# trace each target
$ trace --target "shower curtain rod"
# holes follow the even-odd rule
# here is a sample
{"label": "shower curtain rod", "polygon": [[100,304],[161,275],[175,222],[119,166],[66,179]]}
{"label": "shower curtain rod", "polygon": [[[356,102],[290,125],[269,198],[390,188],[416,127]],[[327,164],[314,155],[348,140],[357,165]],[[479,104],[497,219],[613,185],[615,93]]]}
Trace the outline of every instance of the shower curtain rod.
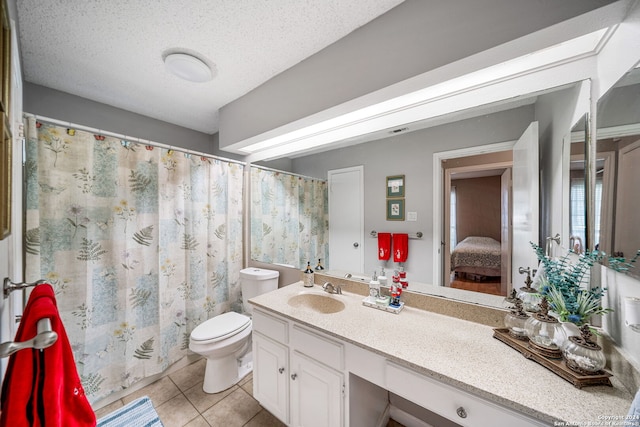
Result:
{"label": "shower curtain rod", "polygon": [[245,166],[247,162],[227,158],[207,153],[192,150],[180,147],[129,136],[82,125],[33,114],[29,113],[22,113],[26,117],[31,117],[40,121],[84,131],[117,138],[133,142],[138,142],[147,145],[181,152],[203,157],[212,158],[214,159],[231,163],[236,163]]}
{"label": "shower curtain rod", "polygon": [[276,169],[267,167],[266,166],[258,165],[251,163],[246,164],[251,167],[259,168],[260,169],[270,171],[277,172],[302,178],[315,180],[322,181],[326,182],[327,180],[321,178],[303,175],[290,172]]}

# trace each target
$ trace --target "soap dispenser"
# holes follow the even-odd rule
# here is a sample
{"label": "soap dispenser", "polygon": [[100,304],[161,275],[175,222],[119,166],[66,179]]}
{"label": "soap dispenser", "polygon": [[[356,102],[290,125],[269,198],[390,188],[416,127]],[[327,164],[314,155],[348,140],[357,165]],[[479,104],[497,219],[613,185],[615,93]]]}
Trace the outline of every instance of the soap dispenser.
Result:
{"label": "soap dispenser", "polygon": [[371,280],[369,283],[369,291],[370,299],[372,299],[375,303],[375,299],[380,295],[380,283],[377,276],[375,271],[374,270],[373,275]]}
{"label": "soap dispenser", "polygon": [[388,286],[388,280],[386,276],[385,269],[383,268],[381,268],[381,272],[379,276],[378,277],[380,288],[387,288]]}
{"label": "soap dispenser", "polygon": [[306,268],[303,272],[303,286],[306,287],[313,287],[314,281],[314,272],[310,265],[310,262],[308,262]]}

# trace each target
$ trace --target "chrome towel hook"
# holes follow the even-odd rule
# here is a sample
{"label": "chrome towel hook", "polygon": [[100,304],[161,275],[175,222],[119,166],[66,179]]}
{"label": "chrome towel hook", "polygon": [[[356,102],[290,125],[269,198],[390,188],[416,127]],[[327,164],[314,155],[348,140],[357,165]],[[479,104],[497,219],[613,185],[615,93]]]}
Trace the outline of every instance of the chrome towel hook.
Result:
{"label": "chrome towel hook", "polygon": [[47,280],[38,280],[34,282],[30,283],[20,282],[13,282],[8,278],[4,278],[3,285],[3,295],[4,299],[8,298],[11,292],[15,290],[18,290],[34,286],[41,284],[47,283]]}

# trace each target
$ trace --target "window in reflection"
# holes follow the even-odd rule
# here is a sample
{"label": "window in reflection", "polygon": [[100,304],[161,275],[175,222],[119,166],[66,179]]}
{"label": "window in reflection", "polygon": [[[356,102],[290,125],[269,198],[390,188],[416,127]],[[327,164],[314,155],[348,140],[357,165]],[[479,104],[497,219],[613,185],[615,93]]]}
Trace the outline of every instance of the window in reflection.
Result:
{"label": "window in reflection", "polygon": [[[582,253],[585,248],[584,244],[586,240],[586,230],[585,213],[586,209],[585,190],[584,161],[572,162],[572,166],[570,182],[570,248],[577,253]],[[600,235],[600,223],[602,199],[602,191],[603,179],[601,173],[596,176],[596,192],[594,200],[596,208],[595,228],[595,241],[599,243]],[[573,169],[574,165],[579,169]]]}

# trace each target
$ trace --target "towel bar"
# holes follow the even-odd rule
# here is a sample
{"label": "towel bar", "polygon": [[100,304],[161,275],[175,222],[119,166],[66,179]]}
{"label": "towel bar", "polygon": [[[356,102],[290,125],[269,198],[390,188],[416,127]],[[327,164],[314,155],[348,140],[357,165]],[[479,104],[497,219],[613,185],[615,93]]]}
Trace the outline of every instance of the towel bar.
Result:
{"label": "towel bar", "polygon": [[47,280],[40,280],[30,283],[20,282],[16,283],[11,281],[9,278],[5,278],[3,282],[3,295],[4,299],[8,298],[12,291],[34,286],[41,284],[47,283]]}
{"label": "towel bar", "polygon": [[55,331],[52,330],[51,322],[49,318],[41,318],[37,324],[37,335],[34,337],[28,340],[20,342],[16,342],[10,341],[0,344],[0,358],[7,357],[20,350],[28,348],[33,348],[42,350],[51,346],[57,341],[58,335]]}
{"label": "towel bar", "polygon": [[[423,233],[421,232],[418,232],[414,233],[409,233],[408,235],[410,239],[420,239],[423,237]],[[376,238],[377,238],[378,234],[378,232],[374,230],[370,232],[371,237]]]}

